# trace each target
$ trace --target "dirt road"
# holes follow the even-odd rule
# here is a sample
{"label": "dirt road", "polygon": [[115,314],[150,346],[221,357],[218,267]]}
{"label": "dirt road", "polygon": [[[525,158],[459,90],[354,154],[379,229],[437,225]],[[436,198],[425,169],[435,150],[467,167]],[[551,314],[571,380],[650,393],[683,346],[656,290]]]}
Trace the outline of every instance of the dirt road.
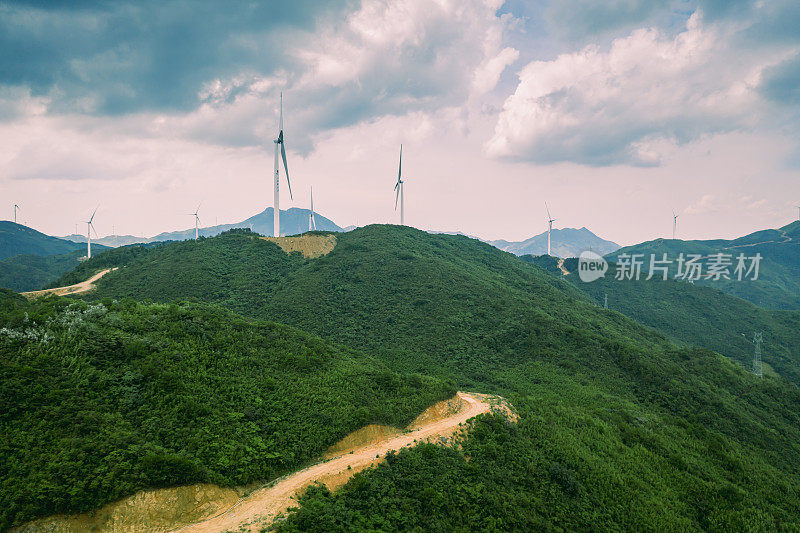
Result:
{"label": "dirt road", "polygon": [[97,273],[86,280],[80,283],[68,286],[20,293],[25,297],[31,299],[47,295],[56,295],[60,296],[72,294],[77,294],[87,292],[94,288],[94,283],[110,271],[116,270],[116,266],[115,268],[106,269]]}
{"label": "dirt road", "polygon": [[487,396],[459,391],[458,395],[462,402],[462,407],[456,412],[446,417],[419,426],[406,433],[356,449],[352,452],[312,466],[284,477],[271,486],[257,490],[239,501],[226,511],[205,520],[174,530],[184,532],[257,531],[264,527],[294,504],[293,496],[315,482],[333,481],[334,485],[342,484],[354,474],[380,461],[390,451],[413,445],[417,442],[451,436],[459,430],[459,426],[471,418],[499,406]]}

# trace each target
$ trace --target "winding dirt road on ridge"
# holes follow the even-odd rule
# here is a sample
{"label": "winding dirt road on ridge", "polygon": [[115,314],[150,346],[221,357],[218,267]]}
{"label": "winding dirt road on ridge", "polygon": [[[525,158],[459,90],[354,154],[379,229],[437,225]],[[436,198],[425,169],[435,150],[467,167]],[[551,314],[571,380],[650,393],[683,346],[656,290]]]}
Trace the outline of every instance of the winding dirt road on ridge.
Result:
{"label": "winding dirt road on ridge", "polygon": [[[376,443],[370,444],[288,475],[280,479],[273,485],[255,491],[221,513],[207,519],[173,530],[183,532],[258,531],[294,505],[293,497],[304,488],[315,482],[332,481],[334,485],[342,484],[355,473],[381,461],[388,452],[412,445],[418,442],[441,437],[449,437],[458,432],[459,426],[471,418],[498,408],[503,411],[501,400],[488,396],[474,393],[458,392],[462,405],[458,411],[445,417],[413,427],[410,431]],[[513,416],[506,407],[505,411]]]}
{"label": "winding dirt road on ridge", "polygon": [[80,283],[68,286],[26,292],[20,293],[25,297],[30,299],[51,294],[61,296],[88,292],[94,288],[94,283],[110,271],[116,270],[116,267],[112,268],[106,269],[95,274],[88,279]]}

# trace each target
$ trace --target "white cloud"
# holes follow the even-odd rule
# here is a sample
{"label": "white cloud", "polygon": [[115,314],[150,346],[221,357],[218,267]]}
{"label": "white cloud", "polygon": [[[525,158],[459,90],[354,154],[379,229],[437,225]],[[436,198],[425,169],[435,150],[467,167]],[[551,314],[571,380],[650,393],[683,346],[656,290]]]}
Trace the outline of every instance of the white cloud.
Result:
{"label": "white cloud", "polygon": [[504,69],[518,58],[519,52],[503,45],[504,31],[515,22],[509,15],[497,16],[498,1],[406,0],[391,2],[364,0],[359,9],[342,19],[295,38],[287,53],[292,59],[292,70],[267,77],[244,73],[229,79],[215,79],[206,84],[200,94],[206,103],[194,112],[179,118],[177,127],[190,136],[221,144],[256,145],[270,140],[276,119],[278,91],[283,91],[287,116],[287,147],[308,154],[313,148],[313,138],[324,132],[389,116],[406,116],[421,112],[433,115],[446,108],[465,107],[472,96],[479,96],[494,89]]}
{"label": "white cloud", "polygon": [[651,167],[661,163],[664,146],[689,142],[706,135],[755,127],[763,111],[763,101],[757,91],[763,69],[785,58],[789,49],[775,50],[765,57],[758,51],[747,51],[730,45],[732,29],[722,25],[704,25],[698,11],[690,18],[684,31],[671,37],[654,28],[636,30],[626,37],[614,40],[607,51],[594,44],[574,53],[563,54],[551,61],[533,61],[521,70],[516,91],[506,100],[493,136],[486,145],[488,155],[540,162],[570,161],[591,165],[628,164]]}

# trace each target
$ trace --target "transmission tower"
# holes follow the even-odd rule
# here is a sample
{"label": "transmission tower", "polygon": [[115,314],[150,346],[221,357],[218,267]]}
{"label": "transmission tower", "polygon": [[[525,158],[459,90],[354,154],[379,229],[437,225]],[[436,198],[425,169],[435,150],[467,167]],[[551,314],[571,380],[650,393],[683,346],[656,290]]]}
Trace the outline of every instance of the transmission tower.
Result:
{"label": "transmission tower", "polygon": [[763,340],[762,333],[760,332],[754,334],[753,341],[755,345],[755,349],[753,363],[753,373],[757,375],[758,377],[762,377],[762,371],[761,348],[761,344]]}

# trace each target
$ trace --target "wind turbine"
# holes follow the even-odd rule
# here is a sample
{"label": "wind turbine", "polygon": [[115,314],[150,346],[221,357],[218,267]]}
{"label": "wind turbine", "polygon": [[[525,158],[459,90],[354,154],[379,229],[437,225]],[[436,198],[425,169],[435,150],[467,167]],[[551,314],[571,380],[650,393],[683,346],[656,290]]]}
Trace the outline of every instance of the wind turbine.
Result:
{"label": "wind turbine", "polygon": [[95,235],[97,236],[96,230],[93,225],[93,219],[99,206],[98,205],[87,222],[87,259],[91,259],[91,231],[95,231]]}
{"label": "wind turbine", "polygon": [[675,240],[676,238],[676,234],[677,220],[679,216],[679,215],[676,214],[674,210],[673,211],[673,234],[672,239]]}
{"label": "wind turbine", "polygon": [[397,192],[396,197],[396,201],[395,210],[397,210],[398,200],[400,205],[401,225],[404,225],[404,207],[403,184],[402,175],[401,171],[402,167],[402,145],[401,143],[400,152],[400,156],[398,174],[398,178],[396,184],[394,188]]}
{"label": "wind turbine", "polygon": [[195,218],[195,239],[196,241],[199,237],[199,226],[200,220],[198,215],[199,211],[199,208],[201,204],[198,204],[198,206],[195,212],[190,214],[194,216]]}
{"label": "wind turbine", "polygon": [[798,206],[794,206],[798,208],[798,220],[800,220],[800,205],[796,205]]}
{"label": "wind turbine", "polygon": [[16,225],[17,221],[17,211],[21,209],[20,208],[16,202],[13,207],[14,209],[14,222]]}
{"label": "wind turbine", "polygon": [[316,224],[314,211],[313,200],[313,187],[311,187],[311,203],[309,219],[309,231],[316,230]]}
{"label": "wind turbine", "polygon": [[275,145],[274,166],[274,237],[280,237],[280,210],[279,205],[280,201],[279,192],[279,185],[280,181],[279,174],[279,155],[282,158],[288,185],[290,197],[292,199],[291,185],[290,184],[286,156],[283,135],[282,92],[280,98],[280,108],[279,129],[278,138],[274,141]]}
{"label": "wind turbine", "polygon": [[548,219],[548,238],[547,255],[550,256],[551,254],[551,234],[553,222],[557,219],[553,219],[549,211],[549,207],[548,207],[546,202],[545,202]]}

